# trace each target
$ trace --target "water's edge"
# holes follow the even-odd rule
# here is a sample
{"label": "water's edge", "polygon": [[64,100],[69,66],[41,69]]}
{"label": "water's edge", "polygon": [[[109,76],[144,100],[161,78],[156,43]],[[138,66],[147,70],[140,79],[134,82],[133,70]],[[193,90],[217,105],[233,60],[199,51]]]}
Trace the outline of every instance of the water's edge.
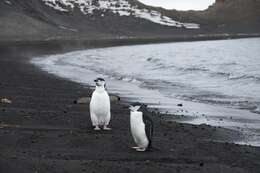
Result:
{"label": "water's edge", "polygon": [[[174,116],[175,115],[183,116],[184,117],[179,121],[182,122],[194,124],[204,124],[202,123],[208,124],[208,116],[200,112],[201,109],[197,109],[197,108],[202,106],[206,108],[206,110],[213,106],[205,104],[200,103],[192,102],[179,99],[175,99],[170,101],[176,105],[176,112],[174,112]],[[56,70],[52,68],[52,70],[48,69],[48,65],[53,65],[53,60],[50,60],[50,57],[54,58],[52,57],[54,56],[47,57],[45,56],[44,58],[40,57],[37,57],[30,62],[39,67],[43,70],[48,72],[70,80],[85,84],[91,84],[92,77],[91,79],[90,77],[90,81],[83,81],[79,78],[75,78],[75,76],[70,76],[69,71],[73,69],[62,69],[62,73],[60,73],[56,68]],[[214,107],[213,111],[219,111],[219,116],[215,116],[219,119],[218,120],[214,120],[214,122],[209,125],[226,127],[230,128],[230,126],[226,125],[225,124],[223,120],[224,119],[225,119],[221,113],[223,112],[223,108],[216,108]],[[113,94],[119,95],[124,99],[126,100],[133,101],[137,100],[137,96],[131,97],[127,97],[132,94],[126,92],[124,95],[120,95],[120,90],[119,88],[115,87],[115,86],[120,83],[116,83],[112,91]],[[168,108],[164,109],[163,106],[150,100],[140,99],[140,97],[138,101],[141,101],[148,104],[152,108],[154,108],[159,107],[159,111],[164,112]],[[230,113],[232,110],[232,114],[245,114],[248,116],[254,116],[243,110],[224,109],[224,113],[225,111]],[[190,119],[185,116],[184,116],[187,110],[193,110],[192,113],[196,112],[195,116],[191,119]],[[240,143],[250,144],[258,146],[258,142],[256,143],[252,143],[252,141],[240,141]],[[147,92],[155,97],[152,98],[156,98],[156,93],[157,92],[152,89]],[[43,66],[36,61],[42,60],[43,58],[47,66]],[[88,73],[93,73],[89,75],[95,76],[97,75],[89,70]],[[61,66],[65,66],[67,64],[61,64],[64,62],[59,62]],[[240,131],[240,129],[237,129],[233,127],[230,129],[234,129]],[[181,104],[185,106],[184,107],[180,106],[177,105]],[[130,84],[129,87],[134,87],[134,86]],[[128,79],[122,79],[123,81],[126,80],[130,80]],[[244,134],[245,132],[246,131],[242,130]],[[173,113],[173,112],[169,112],[169,114]],[[250,132],[246,132],[248,135],[249,133]],[[67,71],[68,73],[64,72]],[[86,73],[86,71],[83,72]]]}

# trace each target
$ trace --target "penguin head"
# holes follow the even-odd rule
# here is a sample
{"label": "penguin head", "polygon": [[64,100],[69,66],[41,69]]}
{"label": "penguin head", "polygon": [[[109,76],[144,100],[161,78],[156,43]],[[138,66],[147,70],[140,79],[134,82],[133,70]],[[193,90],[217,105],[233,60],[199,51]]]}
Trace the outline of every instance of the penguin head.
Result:
{"label": "penguin head", "polygon": [[142,104],[138,102],[134,102],[136,103],[131,104],[129,107],[130,110],[134,112],[139,110],[141,108]]}
{"label": "penguin head", "polygon": [[98,78],[93,81],[97,84],[95,85],[99,87],[102,86],[105,88],[106,84],[105,80],[102,78]]}

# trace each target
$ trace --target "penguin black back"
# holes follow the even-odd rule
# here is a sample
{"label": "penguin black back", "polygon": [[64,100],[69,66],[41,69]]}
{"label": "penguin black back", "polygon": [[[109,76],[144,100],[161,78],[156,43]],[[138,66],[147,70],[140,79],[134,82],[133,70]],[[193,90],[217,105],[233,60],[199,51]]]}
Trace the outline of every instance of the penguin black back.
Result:
{"label": "penguin black back", "polygon": [[142,105],[140,109],[139,109],[142,113],[143,111],[143,119],[145,126],[145,130],[147,137],[149,141],[149,144],[147,148],[149,150],[153,149],[152,148],[152,141],[154,124],[152,119],[151,119],[149,115],[149,111],[147,109],[146,105]]}

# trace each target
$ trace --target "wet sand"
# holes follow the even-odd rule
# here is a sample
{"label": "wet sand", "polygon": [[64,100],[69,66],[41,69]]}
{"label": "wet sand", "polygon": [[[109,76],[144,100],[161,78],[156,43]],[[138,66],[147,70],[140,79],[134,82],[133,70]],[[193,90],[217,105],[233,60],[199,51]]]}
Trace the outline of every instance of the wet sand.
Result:
{"label": "wet sand", "polygon": [[90,121],[88,105],[73,104],[78,97],[90,96],[92,91],[86,86],[71,82],[43,72],[28,62],[32,56],[64,52],[77,48],[71,46],[54,46],[50,44],[42,44],[28,45],[24,44],[15,46],[9,45],[0,47],[0,97],[11,99],[12,104],[0,103],[0,173],[44,173],[58,173],[105,172],[175,172],[198,173],[202,172],[209,173],[258,173],[260,169],[260,147],[242,146],[231,143],[244,137],[237,132],[205,125],[198,126],[173,122],[161,115],[151,112],[151,116],[155,123],[154,150],[149,152],[138,153],[131,149],[134,144],[129,129],[129,111],[126,105],[120,102],[112,103],[112,115],[111,126],[113,130],[109,132],[93,132]]}

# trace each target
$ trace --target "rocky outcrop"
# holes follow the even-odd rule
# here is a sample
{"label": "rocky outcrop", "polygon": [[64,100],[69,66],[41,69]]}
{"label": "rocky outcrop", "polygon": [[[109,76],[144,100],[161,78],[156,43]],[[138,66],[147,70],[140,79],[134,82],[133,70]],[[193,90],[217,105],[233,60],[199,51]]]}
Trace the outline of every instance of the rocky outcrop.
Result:
{"label": "rocky outcrop", "polygon": [[212,5],[205,11],[193,12],[184,12],[184,15],[189,16],[193,16],[195,23],[199,19],[204,28],[212,32],[237,33],[243,33],[248,32],[246,33],[259,32],[260,30],[260,0],[216,0],[216,2]]}
{"label": "rocky outcrop", "polygon": [[216,0],[215,3],[218,4],[225,4],[223,3],[227,0]]}

